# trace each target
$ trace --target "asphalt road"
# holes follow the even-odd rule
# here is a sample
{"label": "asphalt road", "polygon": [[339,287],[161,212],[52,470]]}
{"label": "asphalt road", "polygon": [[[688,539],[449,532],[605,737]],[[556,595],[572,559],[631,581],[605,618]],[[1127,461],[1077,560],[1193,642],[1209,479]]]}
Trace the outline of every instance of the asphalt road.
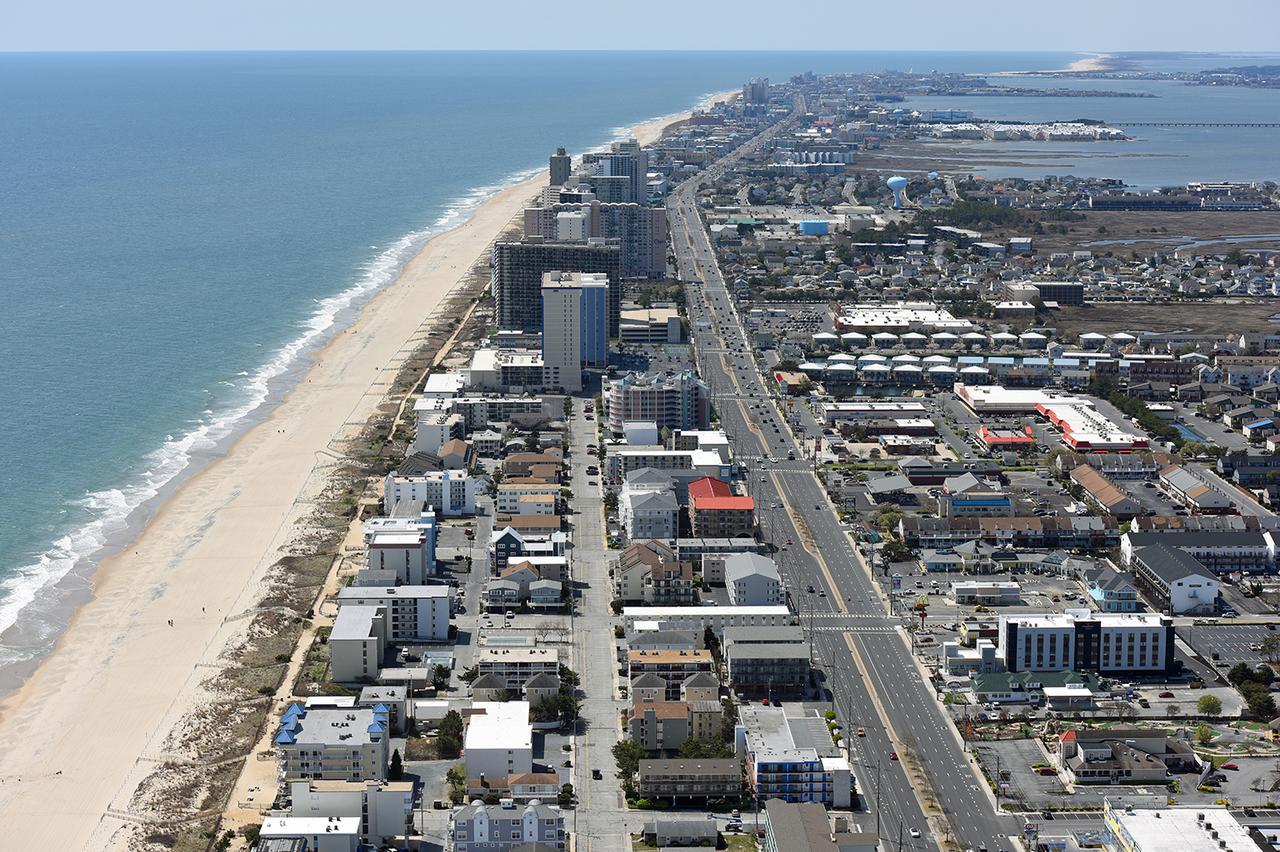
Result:
{"label": "asphalt road", "polygon": [[[880,828],[890,848],[902,837],[902,849],[926,849],[931,845],[1015,849],[1009,836],[1020,831],[1020,819],[997,814],[984,783],[977,779],[969,759],[933,691],[916,667],[897,621],[891,618],[863,560],[858,554],[764,386],[740,318],[725,285],[694,201],[694,183],[719,175],[735,159],[763,144],[760,136],[679,189],[670,197],[671,235],[681,279],[686,282],[692,339],[700,372],[711,384],[717,414],[738,459],[747,461],[749,491],[762,507],[778,501],[783,507],[761,521],[779,547],[778,560],[795,608],[814,636],[815,664],[826,678],[838,713],[851,734],[863,725],[868,736],[850,740],[859,789],[878,812]],[[926,800],[935,796],[944,818],[928,824],[914,789],[919,786]],[[917,828],[924,836],[911,840],[910,829]]]}

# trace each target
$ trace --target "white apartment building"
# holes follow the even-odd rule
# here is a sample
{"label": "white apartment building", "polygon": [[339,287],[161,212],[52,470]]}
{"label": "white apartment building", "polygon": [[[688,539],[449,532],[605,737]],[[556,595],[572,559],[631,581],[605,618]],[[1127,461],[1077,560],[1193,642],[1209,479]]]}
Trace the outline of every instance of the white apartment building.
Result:
{"label": "white apartment building", "polygon": [[467,726],[464,735],[464,754],[468,779],[499,779],[515,773],[532,772],[532,729],[529,719],[530,703],[525,701],[489,702],[478,701],[473,703],[466,717]]}
{"label": "white apartment building", "polygon": [[514,422],[518,424],[532,423],[555,416],[558,397],[523,396],[470,395],[449,400],[450,409],[463,417],[466,432],[482,428],[489,423]]}
{"label": "white apartment building", "polygon": [[607,275],[594,273],[546,272],[542,278],[541,294],[543,307],[542,338],[543,386],[577,393],[582,387],[582,369],[585,364],[602,363],[607,353],[609,280]]}
{"label": "white apartment building", "polygon": [[505,481],[498,484],[495,497],[495,513],[506,515],[530,514],[539,515],[552,515],[557,514],[556,510],[562,486],[558,483],[549,483],[518,481],[513,482]]}
{"label": "white apartment building", "polygon": [[756,553],[734,553],[726,555],[724,562],[725,582],[731,604],[738,607],[761,606],[782,606],[785,601],[785,595],[776,565],[772,559]]}
{"label": "white apartment building", "polygon": [[478,480],[462,470],[451,470],[409,475],[403,475],[392,472],[388,473],[384,481],[384,512],[391,514],[397,502],[408,501],[433,505],[443,518],[475,515],[475,501],[479,487]]}
{"label": "white apartment building", "polygon": [[476,658],[476,667],[479,675],[493,674],[503,681],[506,690],[522,692],[525,684],[536,675],[542,674],[559,675],[559,659],[558,650],[554,648],[504,647],[481,647]]}
{"label": "white apartment building", "polygon": [[290,784],[290,817],[319,819],[340,818],[358,820],[360,839],[367,844],[380,847],[393,839],[411,833],[413,809],[413,783],[409,781],[370,781],[364,782],[313,780],[297,780]]}
{"label": "white apartment building", "polygon": [[440,642],[448,639],[451,609],[451,588],[443,585],[372,587],[350,586],[340,590],[337,597],[339,609],[352,605],[363,607],[377,606],[386,610],[387,641],[391,643],[410,642]]}
{"label": "white apartment building", "polygon": [[1140,672],[1171,672],[1175,665],[1173,620],[1167,616],[1144,613],[1099,613],[1083,609],[1070,609],[1060,614],[1028,615],[1005,615],[1000,617],[997,641],[997,655],[1007,671],[1073,671],[1105,673]]}
{"label": "white apartment building", "polygon": [[366,569],[393,571],[398,582],[415,585],[426,583],[429,569],[434,570],[429,545],[431,535],[426,528],[416,527],[407,529],[382,529],[366,535],[367,547],[365,565]]}
{"label": "white apartment building", "polygon": [[732,606],[640,607],[623,607],[623,626],[628,637],[635,632],[637,623],[649,622],[659,624],[662,630],[683,631],[693,631],[701,636],[708,626],[718,635],[727,627],[784,626],[794,623],[794,617],[786,605],[767,606]]}
{"label": "white apartment building", "polygon": [[746,780],[750,789],[760,800],[776,798],[789,802],[818,802],[829,808],[848,808],[852,799],[853,777],[850,765],[839,747],[831,743],[829,733],[824,738],[825,721],[819,716],[787,716],[789,711],[777,706],[743,705],[739,712],[739,721],[735,731],[736,752],[745,757]]}
{"label": "white apartment building", "polygon": [[421,398],[414,403],[416,425],[415,436],[411,452],[438,455],[441,448],[450,439],[464,437],[464,423],[461,415],[440,409],[441,400]]}
{"label": "white apartment building", "polygon": [[652,468],[659,471],[692,469],[710,477],[728,480],[730,465],[724,462],[718,452],[711,450],[669,450],[659,446],[623,446],[615,449],[611,448],[606,457],[607,471],[610,482],[619,484],[629,473],[642,468]]}
{"label": "white apartment building", "polygon": [[662,491],[650,490],[632,491],[625,488],[619,498],[619,520],[630,541],[641,541],[650,539],[669,540],[677,536],[679,505],[674,494],[670,490]]}
{"label": "white apartment building", "polygon": [[385,605],[359,605],[350,604],[340,607],[329,637],[330,675],[336,683],[355,683],[375,680],[378,676],[387,643],[387,614]]}
{"label": "white apartment building", "polygon": [[302,704],[294,703],[284,713],[273,742],[278,754],[278,774],[281,781],[313,779],[358,781],[385,780],[388,766],[389,717],[387,713],[364,708],[306,709]]}
{"label": "white apartment building", "polygon": [[259,835],[262,841],[278,841],[301,840],[307,852],[358,852],[361,845],[360,832],[360,818],[356,816],[269,816],[264,819]]}

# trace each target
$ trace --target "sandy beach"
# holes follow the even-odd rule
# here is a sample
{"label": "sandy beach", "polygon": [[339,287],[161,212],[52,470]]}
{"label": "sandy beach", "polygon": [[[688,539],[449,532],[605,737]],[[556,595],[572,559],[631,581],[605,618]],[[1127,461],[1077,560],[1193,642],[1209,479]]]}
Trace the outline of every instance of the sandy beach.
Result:
{"label": "sandy beach", "polygon": [[[137,817],[128,810],[137,787],[157,765],[176,758],[163,752],[169,733],[199,704],[201,682],[218,668],[219,655],[239,640],[249,621],[244,617],[262,597],[267,569],[279,558],[337,460],[331,448],[357,431],[377,408],[419,332],[421,324],[480,253],[546,181],[546,173],[505,189],[481,205],[467,222],[430,240],[395,281],[363,307],[353,325],[335,336],[317,355],[312,366],[267,418],[236,441],[224,456],[191,478],[160,508],[140,536],[119,555],[104,561],[93,575],[93,598],[78,611],[54,649],[24,685],[0,702],[0,837],[26,848],[68,850],[113,848]],[[639,124],[630,132],[642,142],[654,141],[679,114]]]}

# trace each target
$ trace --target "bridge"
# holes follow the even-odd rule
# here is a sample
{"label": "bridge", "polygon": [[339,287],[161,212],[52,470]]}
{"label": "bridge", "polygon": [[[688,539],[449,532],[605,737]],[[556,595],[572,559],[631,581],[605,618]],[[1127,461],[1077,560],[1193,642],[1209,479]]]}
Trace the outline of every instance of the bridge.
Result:
{"label": "bridge", "polygon": [[1112,126],[1127,127],[1182,127],[1245,128],[1280,128],[1280,122],[1144,122],[1109,122]]}

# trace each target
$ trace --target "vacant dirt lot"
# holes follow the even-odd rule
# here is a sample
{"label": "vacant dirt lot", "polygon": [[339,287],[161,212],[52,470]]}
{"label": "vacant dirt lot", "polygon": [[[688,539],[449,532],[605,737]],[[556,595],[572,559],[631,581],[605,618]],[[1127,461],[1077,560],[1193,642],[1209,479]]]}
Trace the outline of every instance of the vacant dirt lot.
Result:
{"label": "vacant dirt lot", "polygon": [[1136,303],[1102,303],[1080,307],[1062,308],[1051,315],[1049,322],[1057,328],[1059,336],[1069,341],[1081,333],[1091,331],[1107,334],[1122,331],[1172,331],[1187,330],[1212,333],[1235,334],[1246,331],[1276,330],[1279,326],[1269,320],[1280,308],[1274,301],[1217,301],[1156,304]]}
{"label": "vacant dirt lot", "polygon": [[[1206,252],[1226,252],[1237,245],[1243,250],[1263,248],[1280,248],[1280,212],[1156,212],[1084,211],[1086,218],[1083,222],[1056,223],[1067,227],[1068,234],[1048,233],[1036,236],[1037,250],[1053,250],[1086,249],[1099,254],[1111,251],[1120,256],[1133,251],[1144,253],[1159,249],[1172,250],[1200,240],[1220,239],[1225,237],[1246,239],[1200,248]],[[1112,241],[1126,241],[1121,245]]]}

